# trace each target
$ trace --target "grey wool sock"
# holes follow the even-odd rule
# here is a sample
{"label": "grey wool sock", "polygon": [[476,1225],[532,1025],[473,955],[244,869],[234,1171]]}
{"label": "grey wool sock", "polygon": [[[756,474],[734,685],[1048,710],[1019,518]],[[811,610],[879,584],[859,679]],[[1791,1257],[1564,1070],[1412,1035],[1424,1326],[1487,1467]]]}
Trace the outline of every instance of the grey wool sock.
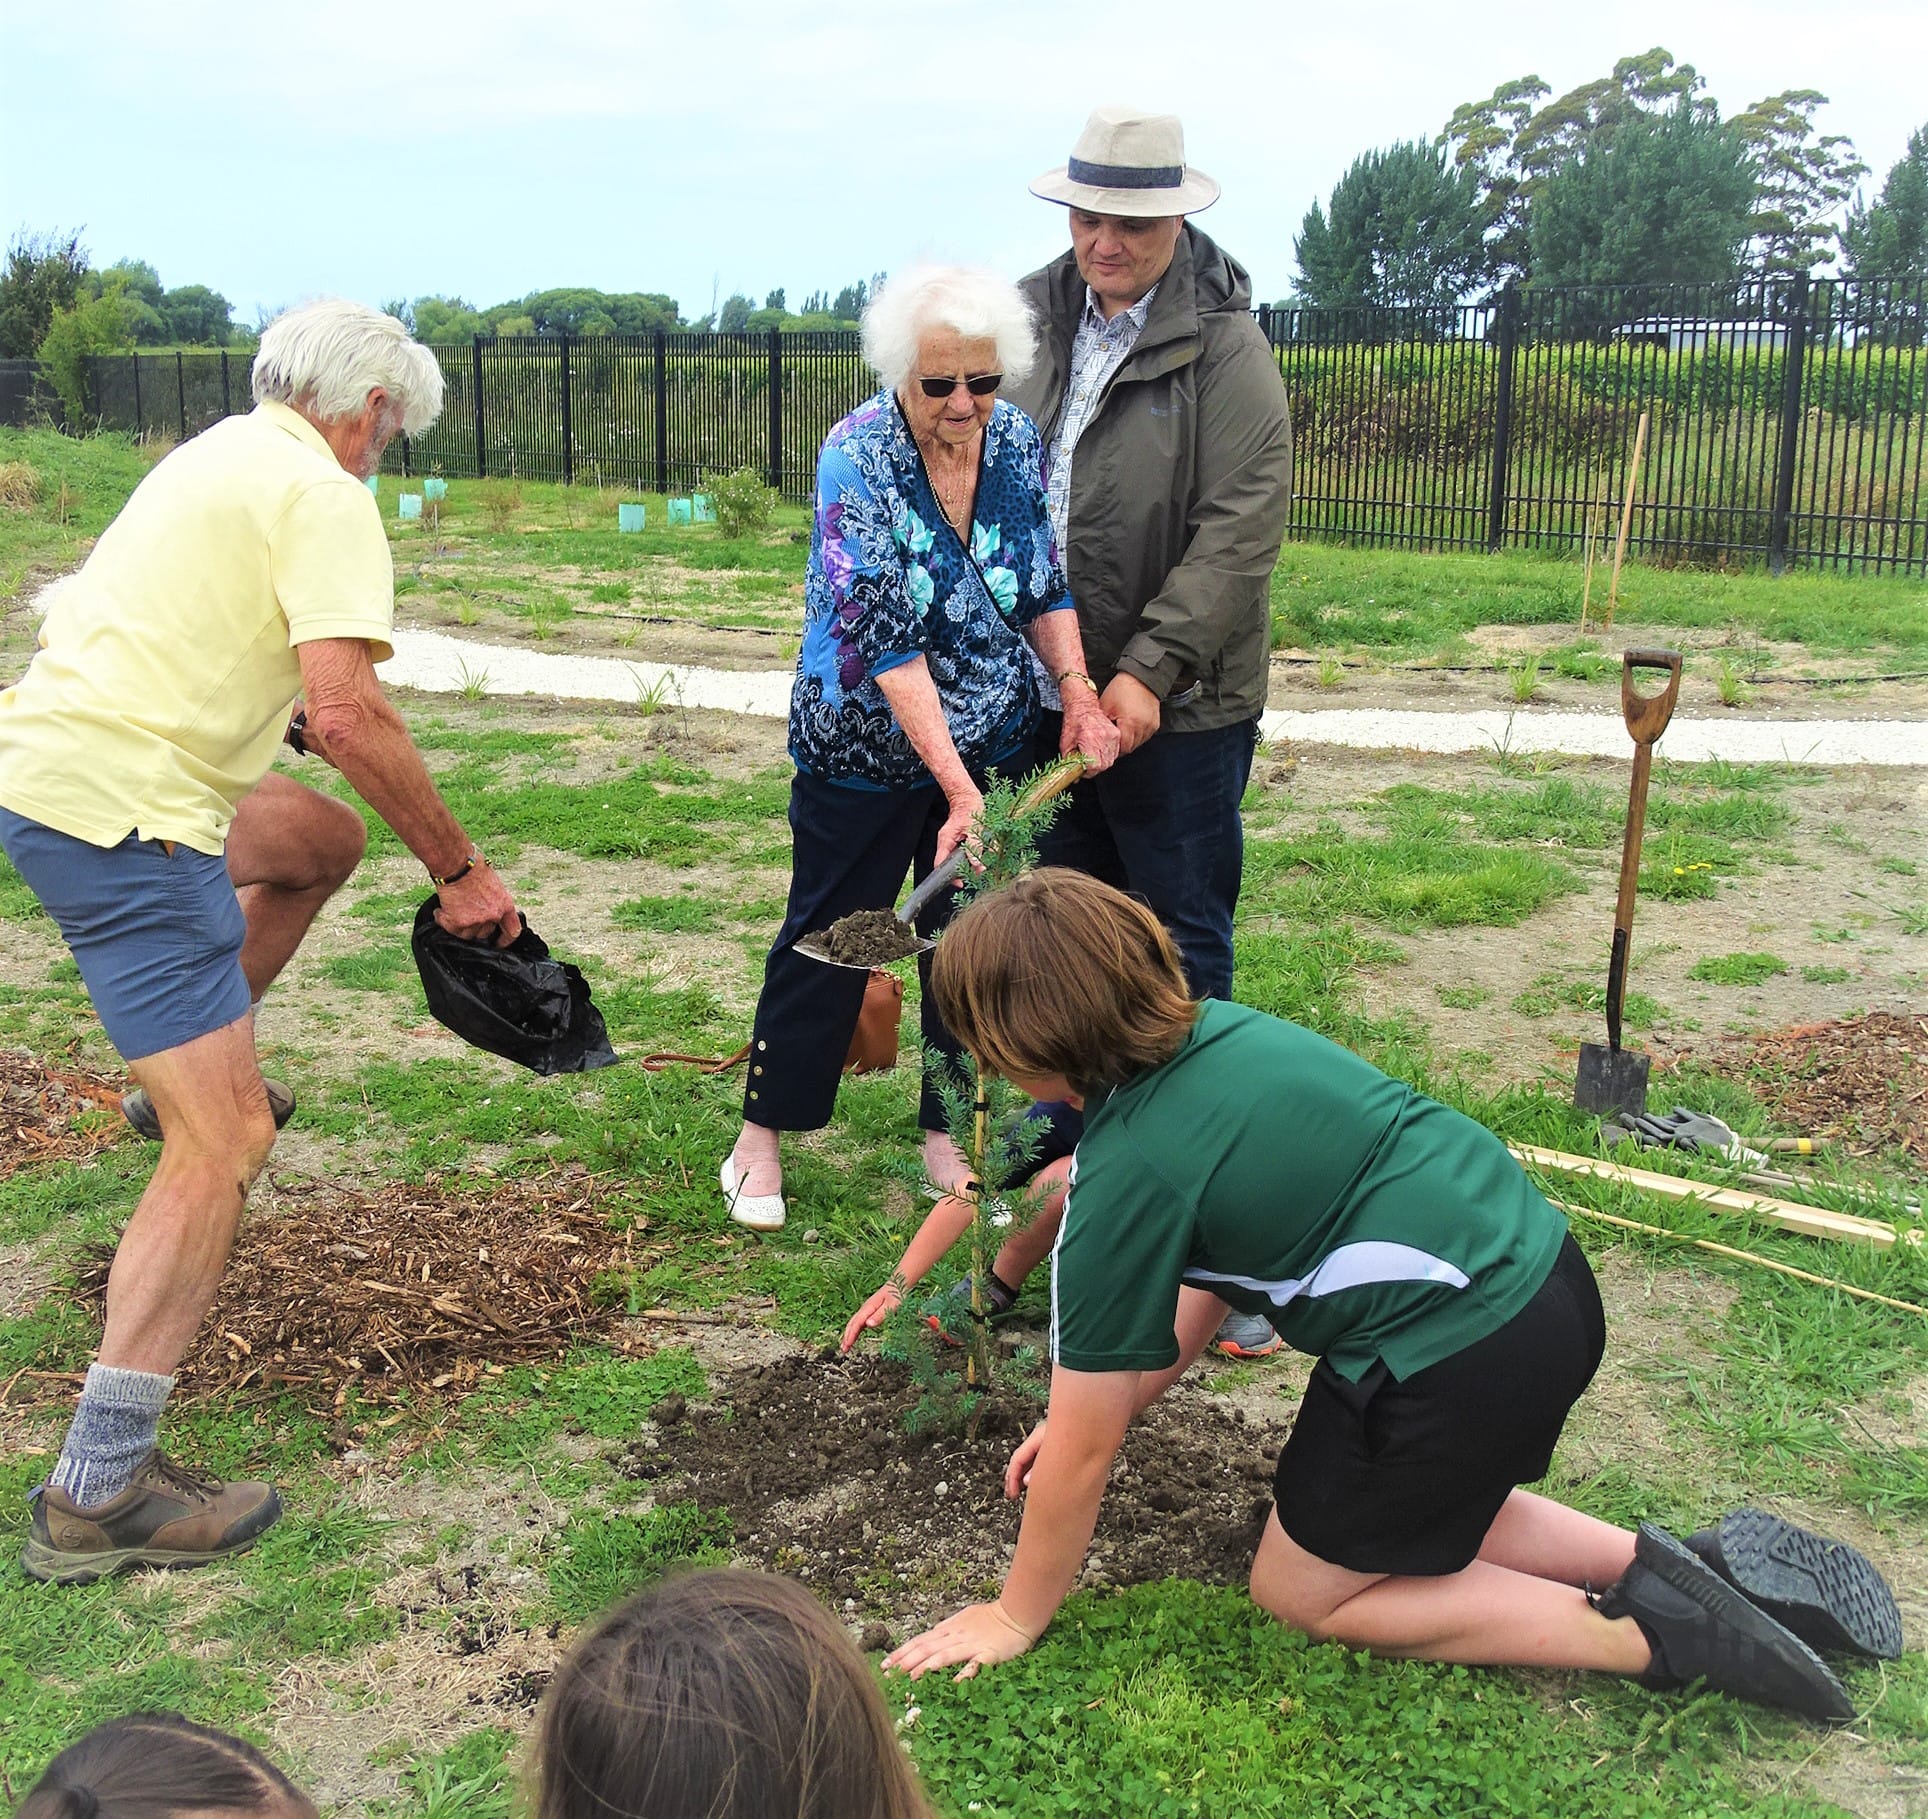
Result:
{"label": "grey wool sock", "polygon": [[156,1445],[160,1418],[175,1381],[173,1377],[95,1364],[89,1367],[78,1408],[63,1445],[61,1457],[49,1481],[82,1508],[96,1507],[122,1492],[145,1455]]}

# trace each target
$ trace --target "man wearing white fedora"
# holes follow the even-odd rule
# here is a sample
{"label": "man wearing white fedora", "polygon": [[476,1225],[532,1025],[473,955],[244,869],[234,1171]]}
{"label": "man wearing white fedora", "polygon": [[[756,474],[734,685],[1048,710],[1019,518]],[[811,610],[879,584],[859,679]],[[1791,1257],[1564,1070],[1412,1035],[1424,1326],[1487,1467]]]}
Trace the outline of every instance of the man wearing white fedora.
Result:
{"label": "man wearing white fedora", "polygon": [[[1292,471],[1290,423],[1279,365],[1252,316],[1247,272],[1185,218],[1218,199],[1219,184],[1187,162],[1178,118],[1107,105],[1091,113],[1067,163],[1035,180],[1032,193],[1068,207],[1071,250],[1020,283],[1042,322],[1042,346],[1032,373],[1006,393],[1041,426],[1054,531],[1065,560],[1090,674],[1062,677],[1063,689],[1093,688],[1120,731],[1120,757],[1109,770],[1074,787],[1040,846],[1044,862],[1072,866],[1140,896],[1172,932],[1197,997],[1231,997],[1233,917],[1243,868],[1240,811],[1265,700],[1270,646],[1269,584],[1286,528]],[[1260,1320],[1249,1334],[1221,1333],[1220,1348],[1235,1355],[1276,1349],[1277,1336]],[[1057,1120],[1064,1147],[1075,1141],[1076,1114]],[[1058,728],[1049,714],[1039,739],[1057,741]]]}

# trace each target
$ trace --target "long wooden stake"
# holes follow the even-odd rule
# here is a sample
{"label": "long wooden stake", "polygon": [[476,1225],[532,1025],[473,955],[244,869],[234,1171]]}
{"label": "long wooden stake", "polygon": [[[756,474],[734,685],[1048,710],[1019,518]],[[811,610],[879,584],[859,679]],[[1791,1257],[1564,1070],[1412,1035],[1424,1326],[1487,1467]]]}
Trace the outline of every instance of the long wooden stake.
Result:
{"label": "long wooden stake", "polygon": [[[1893,1225],[1742,1190],[1725,1188],[1664,1173],[1527,1145],[1507,1146],[1520,1163],[1557,1173],[1601,1179],[1676,1199],[1698,1202],[1715,1211],[1748,1213],[1785,1229],[1816,1237],[1871,1243],[1884,1249],[1896,1243],[1897,1233]],[[1911,1231],[1909,1242],[1918,1241]]]}
{"label": "long wooden stake", "polygon": [[975,1081],[972,1176],[966,1192],[972,1202],[970,1316],[972,1328],[965,1381],[973,1387],[988,1388],[992,1377],[986,1308],[984,1302],[984,1279],[988,1265],[985,1236],[985,1191],[983,1183],[987,1165],[989,1102],[983,1064],[972,1056]]}
{"label": "long wooden stake", "polygon": [[1752,1264],[1812,1284],[1837,1290],[1848,1295],[1928,1318],[1928,1307],[1891,1297],[1808,1272],[1778,1261],[1715,1242],[1558,1200],[1550,1203],[1563,1212],[1620,1228],[1675,1241],[1719,1255]]}
{"label": "long wooden stake", "polygon": [[1591,580],[1594,564],[1594,552],[1601,521],[1606,513],[1608,500],[1606,480],[1603,475],[1598,504],[1589,503],[1585,540],[1585,561],[1582,610],[1579,625],[1580,634],[1585,635],[1589,624]]}
{"label": "long wooden stake", "polygon": [[1639,418],[1612,570],[1609,594],[1603,629],[1611,630],[1617,603],[1618,585],[1629,535],[1648,426],[1649,413],[1643,410]]}

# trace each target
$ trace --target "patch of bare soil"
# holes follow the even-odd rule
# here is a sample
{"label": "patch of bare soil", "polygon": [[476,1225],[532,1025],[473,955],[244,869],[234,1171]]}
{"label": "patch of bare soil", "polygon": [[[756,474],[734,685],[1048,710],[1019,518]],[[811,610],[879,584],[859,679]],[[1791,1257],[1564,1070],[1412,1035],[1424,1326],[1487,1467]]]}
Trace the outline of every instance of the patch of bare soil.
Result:
{"label": "patch of bare soil", "polygon": [[465,1475],[448,1481],[380,1473],[363,1477],[344,1493],[351,1505],[391,1525],[385,1552],[397,1566],[372,1597],[396,1613],[396,1633],[341,1660],[291,1662],[277,1682],[272,1727],[276,1752],[300,1767],[302,1783],[326,1809],[359,1810],[398,1792],[398,1775],[386,1760],[397,1747],[410,1756],[433,1753],[484,1724],[525,1731],[566,1643],[559,1623],[521,1624],[514,1613],[540,1590],[540,1573],[526,1563],[527,1555],[564,1526],[571,1511],[544,1491],[535,1476]]}
{"label": "patch of bare soil", "polygon": [[[424,1394],[472,1390],[493,1367],[558,1356],[575,1343],[609,1332],[617,1313],[597,1292],[598,1278],[634,1263],[637,1225],[618,1233],[600,1212],[596,1179],[575,1168],[536,1180],[502,1181],[483,1194],[441,1184],[387,1184],[360,1190],[325,1180],[278,1181],[281,1217],[256,1221],[230,1260],[217,1300],[178,1376],[195,1400],[292,1395],[313,1408],[338,1412],[352,1390],[368,1404],[418,1403]],[[75,1292],[94,1305],[104,1297],[111,1247],[85,1263]]]}
{"label": "patch of bare soil", "polygon": [[[893,1627],[892,1635],[996,1584],[1015,1544],[1020,1507],[1002,1496],[1002,1476],[1013,1447],[1039,1411],[1006,1392],[984,1405],[976,1434],[905,1430],[904,1418],[916,1395],[904,1366],[873,1359],[845,1360],[832,1355],[790,1357],[725,1376],[715,1405],[660,1404],[651,1433],[617,1458],[617,1468],[665,1501],[686,1498],[729,1511],[738,1554],[752,1564],[798,1576],[853,1621]],[[1130,1584],[1176,1575],[1216,1584],[1244,1583],[1271,1500],[1271,1478],[1291,1417],[1282,1404],[1272,1420],[1256,1420],[1208,1395],[1178,1389],[1132,1427],[1113,1470],[1082,1584]]]}
{"label": "patch of bare soil", "polygon": [[1745,1082],[1789,1129],[1834,1140],[1851,1154],[1867,1155],[1890,1149],[1903,1151],[1918,1162],[1928,1162],[1928,1015],[1874,1012],[1840,1021],[1799,1025],[1725,1043],[1715,1064]]}

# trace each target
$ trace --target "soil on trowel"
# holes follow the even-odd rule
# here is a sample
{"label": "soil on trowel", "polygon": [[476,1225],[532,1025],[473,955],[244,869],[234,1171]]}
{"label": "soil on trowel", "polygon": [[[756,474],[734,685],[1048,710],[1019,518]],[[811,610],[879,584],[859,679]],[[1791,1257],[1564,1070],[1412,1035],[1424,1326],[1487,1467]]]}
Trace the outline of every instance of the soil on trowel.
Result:
{"label": "soil on trowel", "polygon": [[889,909],[857,911],[837,920],[830,927],[806,937],[830,958],[843,964],[873,966],[905,958],[920,951],[919,941],[913,930]]}
{"label": "soil on trowel", "polygon": [[[794,1356],[725,1378],[715,1405],[661,1404],[652,1429],[616,1462],[626,1475],[647,1482],[660,1502],[688,1501],[728,1510],[738,1557],[803,1580],[852,1620],[888,1620],[895,1634],[996,1588],[1015,1544],[1021,1506],[1004,1498],[1001,1481],[1013,1448],[1039,1412],[1034,1402],[994,1398],[983,1404],[977,1433],[905,1431],[904,1417],[918,1397],[905,1366],[875,1359],[845,1360],[832,1356]],[[1271,1478],[1290,1420],[1256,1421],[1199,1393],[1176,1391],[1133,1425],[1114,1467],[1081,1583],[1132,1584],[1176,1575],[1221,1585],[1245,1582],[1271,1500]]]}

